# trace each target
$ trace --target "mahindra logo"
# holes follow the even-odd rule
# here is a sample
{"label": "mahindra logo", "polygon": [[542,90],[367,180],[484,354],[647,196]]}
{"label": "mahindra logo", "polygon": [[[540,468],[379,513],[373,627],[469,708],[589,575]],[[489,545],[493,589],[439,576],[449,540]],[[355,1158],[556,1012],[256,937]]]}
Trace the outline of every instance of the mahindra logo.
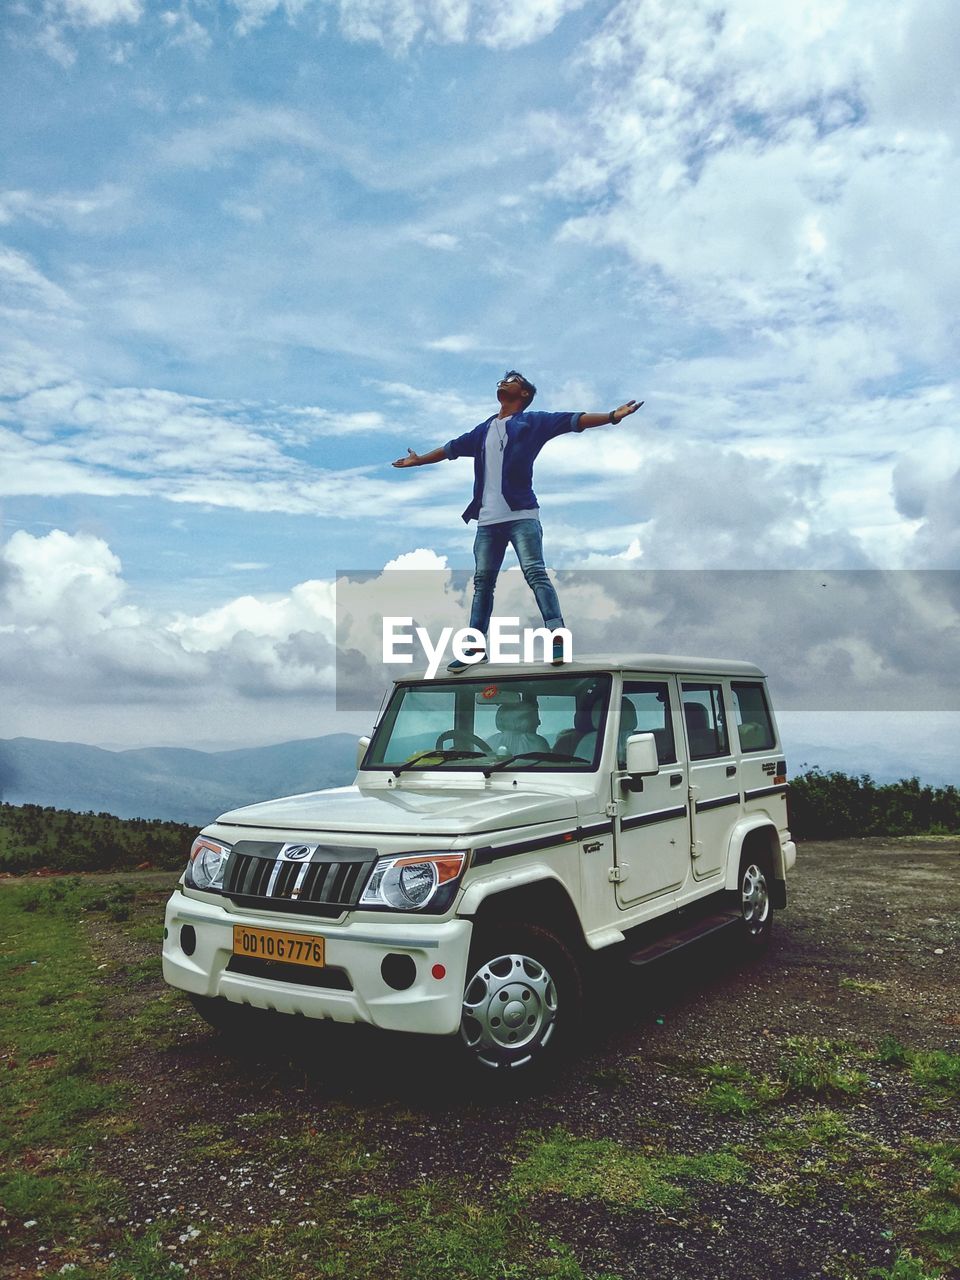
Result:
{"label": "mahindra logo", "polygon": [[283,847],[280,855],[283,860],[300,861],[310,856],[313,851],[313,847],[309,846],[300,846],[292,845]]}

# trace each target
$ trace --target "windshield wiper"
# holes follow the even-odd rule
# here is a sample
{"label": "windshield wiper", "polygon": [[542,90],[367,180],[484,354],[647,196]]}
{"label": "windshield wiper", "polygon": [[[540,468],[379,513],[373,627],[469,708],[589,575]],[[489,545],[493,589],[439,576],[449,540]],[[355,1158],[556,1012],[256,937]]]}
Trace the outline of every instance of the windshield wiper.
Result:
{"label": "windshield wiper", "polygon": [[[435,749],[422,750],[409,760],[400,765],[392,767],[394,776],[398,776],[409,769],[416,768],[419,762],[429,757],[438,757],[443,761],[483,758],[485,753],[477,751],[468,751],[460,749]],[[483,773],[487,774],[486,768]]]}
{"label": "windshield wiper", "polygon": [[515,761],[522,759],[570,761],[576,761],[582,763],[590,763],[582,757],[565,753],[559,753],[551,751],[541,751],[537,750],[518,753],[498,762],[490,767],[491,771],[503,769]]}

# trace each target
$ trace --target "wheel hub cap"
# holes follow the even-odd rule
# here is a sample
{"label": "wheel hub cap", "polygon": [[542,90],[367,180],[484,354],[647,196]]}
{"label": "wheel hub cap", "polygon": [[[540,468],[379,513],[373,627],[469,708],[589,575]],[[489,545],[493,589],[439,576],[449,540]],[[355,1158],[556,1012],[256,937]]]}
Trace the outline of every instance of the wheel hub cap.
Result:
{"label": "wheel hub cap", "polygon": [[507,954],[495,958],[480,967],[467,984],[462,1009],[461,1036],[480,1062],[491,1067],[518,1066],[527,1062],[546,1045],[555,1028],[557,1013],[556,987],[548,971],[538,960],[519,954]]}
{"label": "wheel hub cap", "polygon": [[748,867],[744,873],[742,884],[741,902],[743,918],[751,933],[759,933],[766,921],[770,910],[769,894],[765,875],[759,867],[755,864]]}

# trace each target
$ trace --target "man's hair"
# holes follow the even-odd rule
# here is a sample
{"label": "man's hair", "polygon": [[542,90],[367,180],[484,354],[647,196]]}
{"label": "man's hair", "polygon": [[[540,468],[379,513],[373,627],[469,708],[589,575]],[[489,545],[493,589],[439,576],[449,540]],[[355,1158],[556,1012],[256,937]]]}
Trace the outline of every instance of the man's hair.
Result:
{"label": "man's hair", "polygon": [[528,394],[527,405],[531,403],[537,392],[536,386],[530,382],[519,370],[508,370],[504,376],[504,380],[514,377],[518,378],[521,384]]}

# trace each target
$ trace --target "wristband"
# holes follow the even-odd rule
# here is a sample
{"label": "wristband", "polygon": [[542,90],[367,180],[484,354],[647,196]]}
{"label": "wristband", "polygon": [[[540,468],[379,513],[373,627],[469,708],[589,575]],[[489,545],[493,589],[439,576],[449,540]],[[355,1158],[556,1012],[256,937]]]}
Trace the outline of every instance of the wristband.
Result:
{"label": "wristband", "polygon": [[616,410],[614,410],[609,412],[609,420],[611,425],[615,425],[620,421],[616,417]]}

